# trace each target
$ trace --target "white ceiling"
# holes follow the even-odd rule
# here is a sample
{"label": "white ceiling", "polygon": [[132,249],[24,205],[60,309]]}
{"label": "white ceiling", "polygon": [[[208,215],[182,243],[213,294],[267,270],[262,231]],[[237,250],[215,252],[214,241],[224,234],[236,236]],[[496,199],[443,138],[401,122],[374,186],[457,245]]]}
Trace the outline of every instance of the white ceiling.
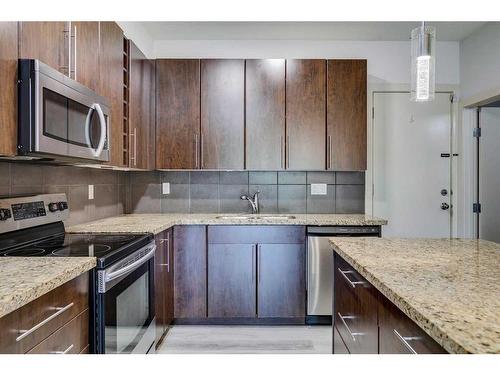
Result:
{"label": "white ceiling", "polygon": [[[140,22],[154,40],[345,40],[354,41],[358,40],[369,41],[408,41],[411,29],[419,25],[419,22]],[[485,22],[429,22],[428,24],[436,27],[437,39],[441,41],[460,41],[485,24]]]}

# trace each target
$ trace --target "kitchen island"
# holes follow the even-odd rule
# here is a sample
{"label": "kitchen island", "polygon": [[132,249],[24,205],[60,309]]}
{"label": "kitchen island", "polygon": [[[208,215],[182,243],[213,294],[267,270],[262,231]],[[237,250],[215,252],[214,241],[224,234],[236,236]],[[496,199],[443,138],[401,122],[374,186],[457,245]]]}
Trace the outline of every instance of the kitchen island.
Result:
{"label": "kitchen island", "polygon": [[[500,292],[498,288],[500,284],[500,244],[481,240],[451,239],[395,239],[373,238],[332,238],[330,241],[334,251],[364,279],[415,323],[428,335],[449,353],[500,353]],[[356,278],[351,272],[351,282]]]}

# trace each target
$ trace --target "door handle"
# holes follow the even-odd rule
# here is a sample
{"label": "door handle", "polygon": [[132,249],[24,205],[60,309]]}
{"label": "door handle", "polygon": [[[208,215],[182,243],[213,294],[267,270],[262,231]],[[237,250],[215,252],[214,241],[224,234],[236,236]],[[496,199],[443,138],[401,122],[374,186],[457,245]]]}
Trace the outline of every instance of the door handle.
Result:
{"label": "door handle", "polygon": [[[88,146],[91,150],[94,157],[99,157],[101,154],[104,148],[107,134],[107,130],[106,121],[103,111],[98,103],[94,103],[91,107],[87,114],[85,125],[85,133],[86,141]],[[94,110],[98,113],[100,128],[101,136],[97,148],[93,150],[90,138],[90,127],[91,115]]]}

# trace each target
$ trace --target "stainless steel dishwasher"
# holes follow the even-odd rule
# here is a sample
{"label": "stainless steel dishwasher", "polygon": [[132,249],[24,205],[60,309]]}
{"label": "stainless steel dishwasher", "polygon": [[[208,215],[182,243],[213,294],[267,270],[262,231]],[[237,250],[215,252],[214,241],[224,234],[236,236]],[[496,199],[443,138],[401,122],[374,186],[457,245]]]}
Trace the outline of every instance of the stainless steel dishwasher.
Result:
{"label": "stainless steel dishwasher", "polygon": [[380,226],[335,226],[331,227],[307,227],[307,311],[306,324],[331,324],[333,287],[333,251],[329,243],[328,238],[337,236],[346,237],[380,237],[381,231]]}

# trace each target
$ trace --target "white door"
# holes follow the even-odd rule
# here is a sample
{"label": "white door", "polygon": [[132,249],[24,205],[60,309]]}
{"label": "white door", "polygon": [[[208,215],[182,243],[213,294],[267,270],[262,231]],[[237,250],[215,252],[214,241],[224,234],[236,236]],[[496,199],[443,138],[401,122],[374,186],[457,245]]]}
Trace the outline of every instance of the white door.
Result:
{"label": "white door", "polygon": [[490,107],[481,107],[480,118],[481,136],[479,139],[479,202],[481,205],[481,211],[479,215],[479,238],[488,240],[500,243],[500,137],[500,108]]}
{"label": "white door", "polygon": [[381,92],[374,94],[373,150],[373,215],[388,219],[388,225],[383,227],[383,237],[432,238],[445,238],[450,236],[451,220],[451,201],[450,197],[451,175],[451,103],[449,93],[436,93],[434,101],[422,103],[411,102],[409,93]]}

